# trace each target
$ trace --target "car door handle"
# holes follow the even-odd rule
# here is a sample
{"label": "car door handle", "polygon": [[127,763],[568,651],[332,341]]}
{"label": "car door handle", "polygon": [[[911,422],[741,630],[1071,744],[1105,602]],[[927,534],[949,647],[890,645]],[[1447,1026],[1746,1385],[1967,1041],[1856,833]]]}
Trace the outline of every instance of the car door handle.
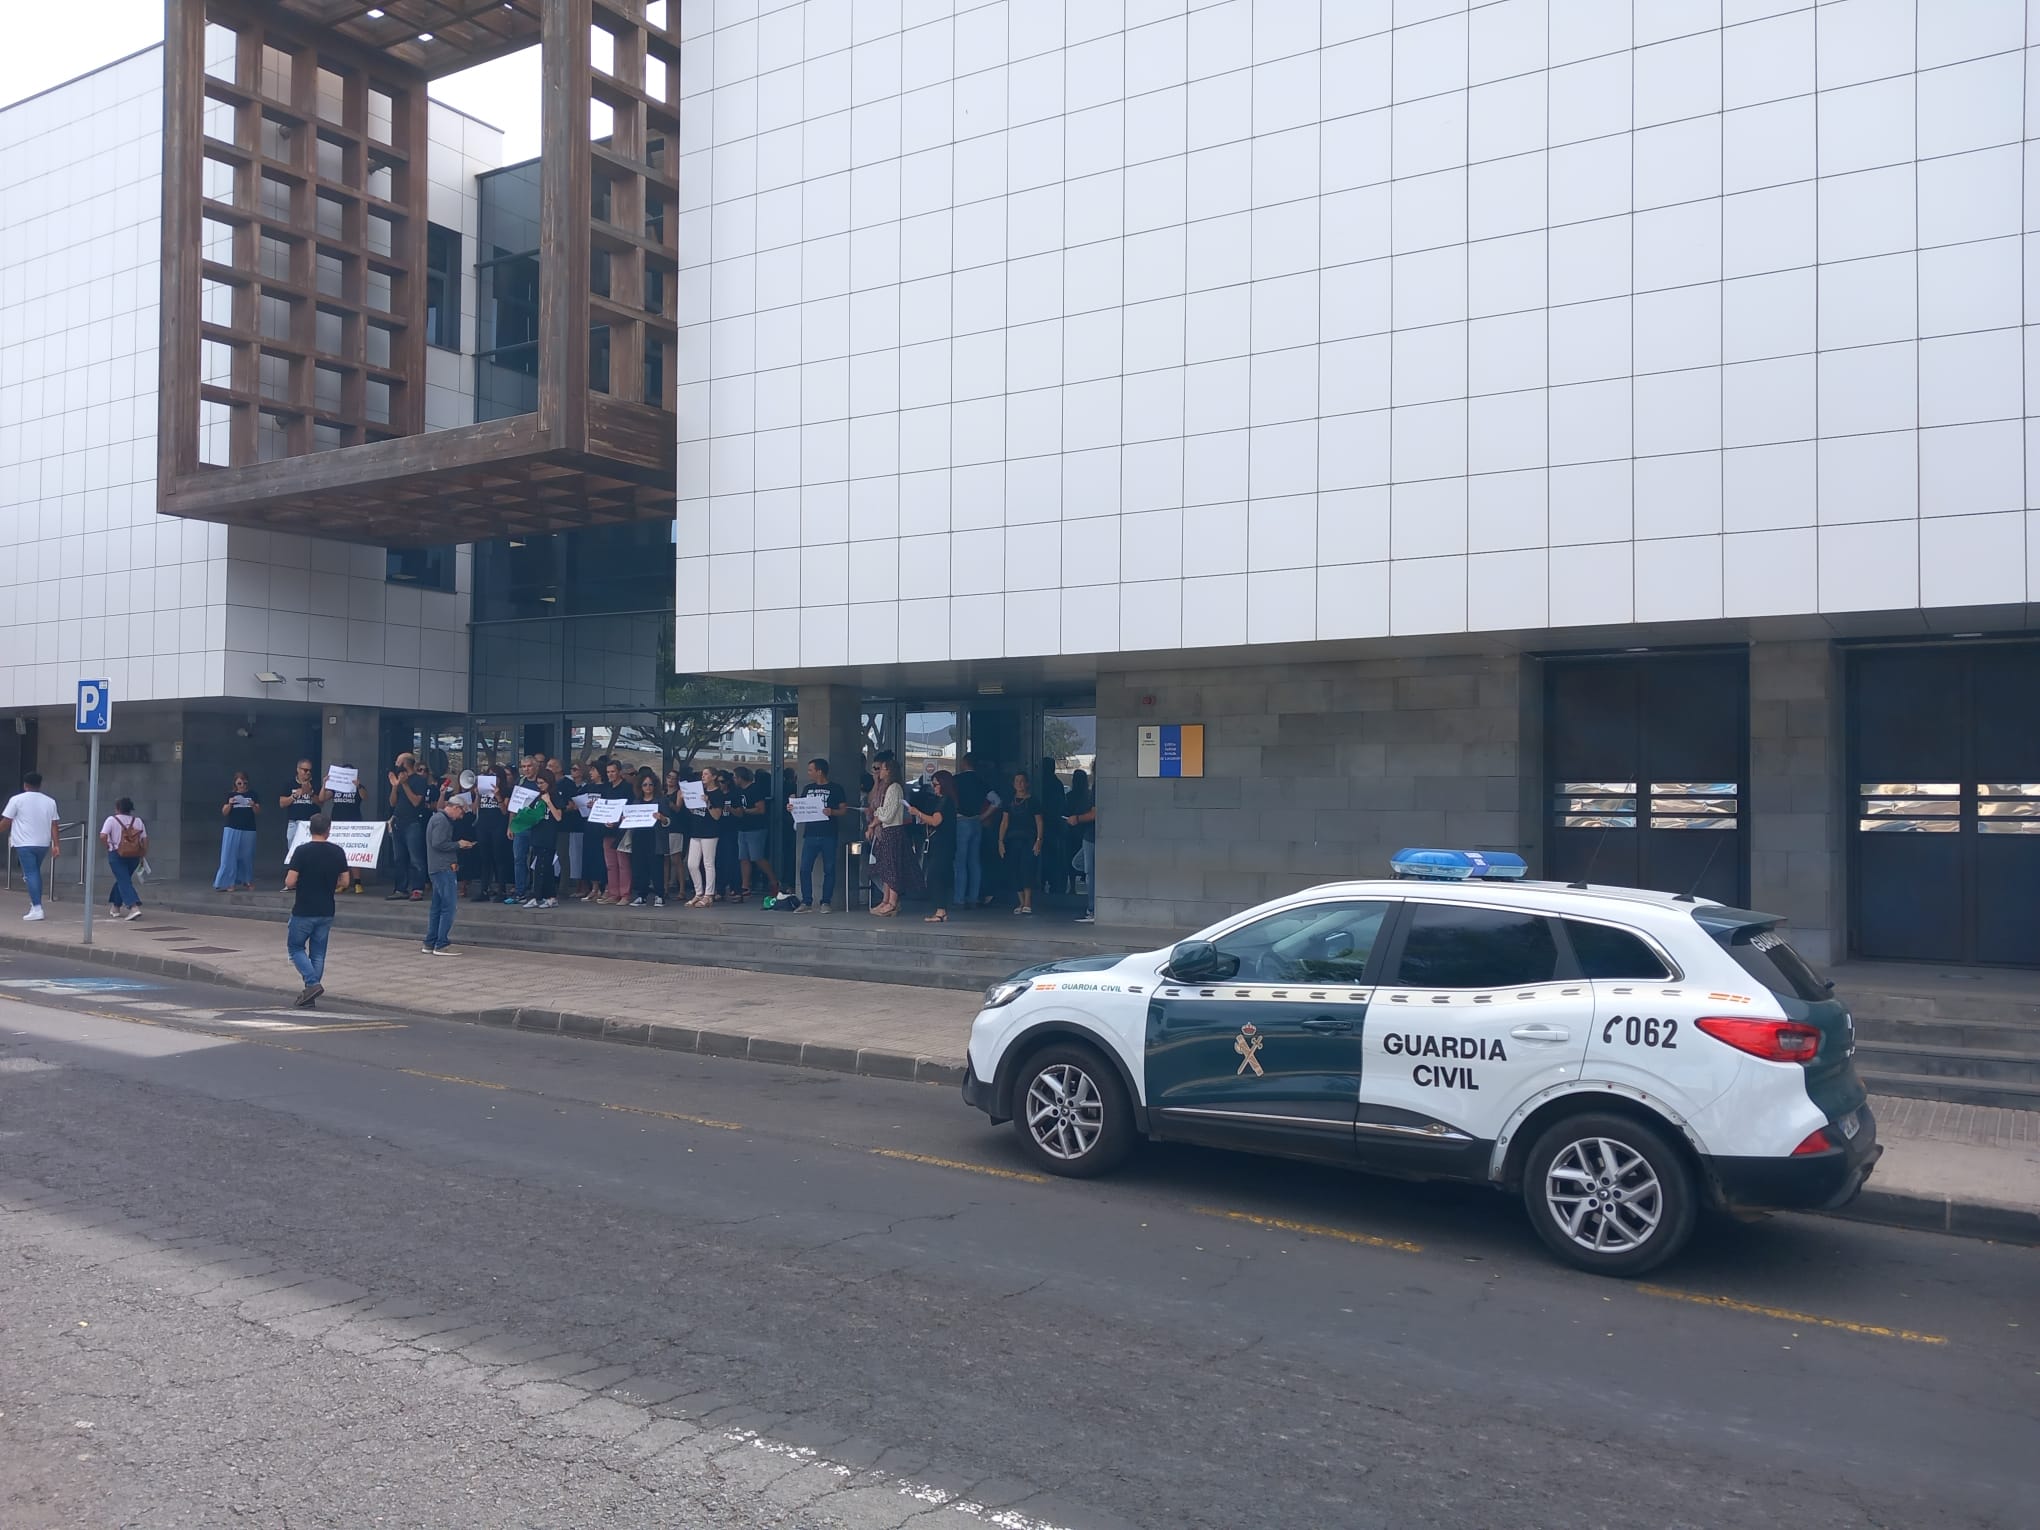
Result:
{"label": "car door handle", "polygon": [[1301,1028],[1315,1033],[1326,1034],[1340,1034],[1351,1033],[1355,1028],[1355,1021],[1326,1017],[1316,1017],[1300,1021]]}
{"label": "car door handle", "polygon": [[1568,1041],[1570,1036],[1569,1027],[1545,1023],[1528,1023],[1513,1028],[1510,1034],[1513,1038],[1526,1041],[1556,1043]]}

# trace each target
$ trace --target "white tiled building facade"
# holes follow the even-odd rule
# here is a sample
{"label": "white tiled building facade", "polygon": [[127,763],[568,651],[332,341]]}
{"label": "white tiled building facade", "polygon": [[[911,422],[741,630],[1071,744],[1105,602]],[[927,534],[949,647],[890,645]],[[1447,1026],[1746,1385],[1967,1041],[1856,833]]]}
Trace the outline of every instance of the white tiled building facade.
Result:
{"label": "white tiled building facade", "polygon": [[707,0],[691,8],[684,97],[679,667],[787,672],[863,665],[1956,606],[2022,606],[2040,595],[2040,462],[2029,459],[2027,291],[2040,94],[2020,0],[1067,0]]}

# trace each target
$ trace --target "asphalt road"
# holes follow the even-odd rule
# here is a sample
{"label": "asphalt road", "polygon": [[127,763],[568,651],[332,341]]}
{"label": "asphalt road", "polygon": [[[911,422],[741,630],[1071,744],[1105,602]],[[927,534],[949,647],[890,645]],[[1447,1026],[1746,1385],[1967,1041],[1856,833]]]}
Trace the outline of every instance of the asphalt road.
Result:
{"label": "asphalt road", "polygon": [[0,1527],[715,1526],[1298,1527],[1302,1526],[2031,1526],[2040,1363],[2040,1252],[1797,1216],[1707,1227],[1694,1251],[1646,1285],[1596,1280],[1551,1264],[1510,1202],[1484,1192],[1398,1185],[1268,1160],[1156,1148],[1104,1183],[1045,1182],[950,1090],[347,1012],[303,1030],[255,996],[16,957],[0,961]]}

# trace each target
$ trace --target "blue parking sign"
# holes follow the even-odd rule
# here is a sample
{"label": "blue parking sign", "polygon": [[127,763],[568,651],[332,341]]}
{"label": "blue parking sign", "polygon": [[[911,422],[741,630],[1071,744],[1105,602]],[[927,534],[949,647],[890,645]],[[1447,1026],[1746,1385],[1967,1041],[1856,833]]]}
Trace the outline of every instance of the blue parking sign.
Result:
{"label": "blue parking sign", "polygon": [[110,731],[111,705],[110,684],[104,679],[78,681],[76,720],[76,731],[80,733],[105,733]]}

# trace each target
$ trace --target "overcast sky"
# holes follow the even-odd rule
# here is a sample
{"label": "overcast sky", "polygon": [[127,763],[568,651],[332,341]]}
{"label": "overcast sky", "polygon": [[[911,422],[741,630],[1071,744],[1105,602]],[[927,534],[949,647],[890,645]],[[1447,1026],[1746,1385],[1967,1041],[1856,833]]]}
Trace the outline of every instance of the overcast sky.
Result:
{"label": "overcast sky", "polygon": [[[5,46],[0,48],[0,107],[45,90],[161,40],[164,0],[91,0],[81,27],[77,7],[31,4],[27,0],[0,0]],[[539,98],[536,49],[433,83],[431,95],[506,130],[505,162],[534,157],[538,151]]]}

